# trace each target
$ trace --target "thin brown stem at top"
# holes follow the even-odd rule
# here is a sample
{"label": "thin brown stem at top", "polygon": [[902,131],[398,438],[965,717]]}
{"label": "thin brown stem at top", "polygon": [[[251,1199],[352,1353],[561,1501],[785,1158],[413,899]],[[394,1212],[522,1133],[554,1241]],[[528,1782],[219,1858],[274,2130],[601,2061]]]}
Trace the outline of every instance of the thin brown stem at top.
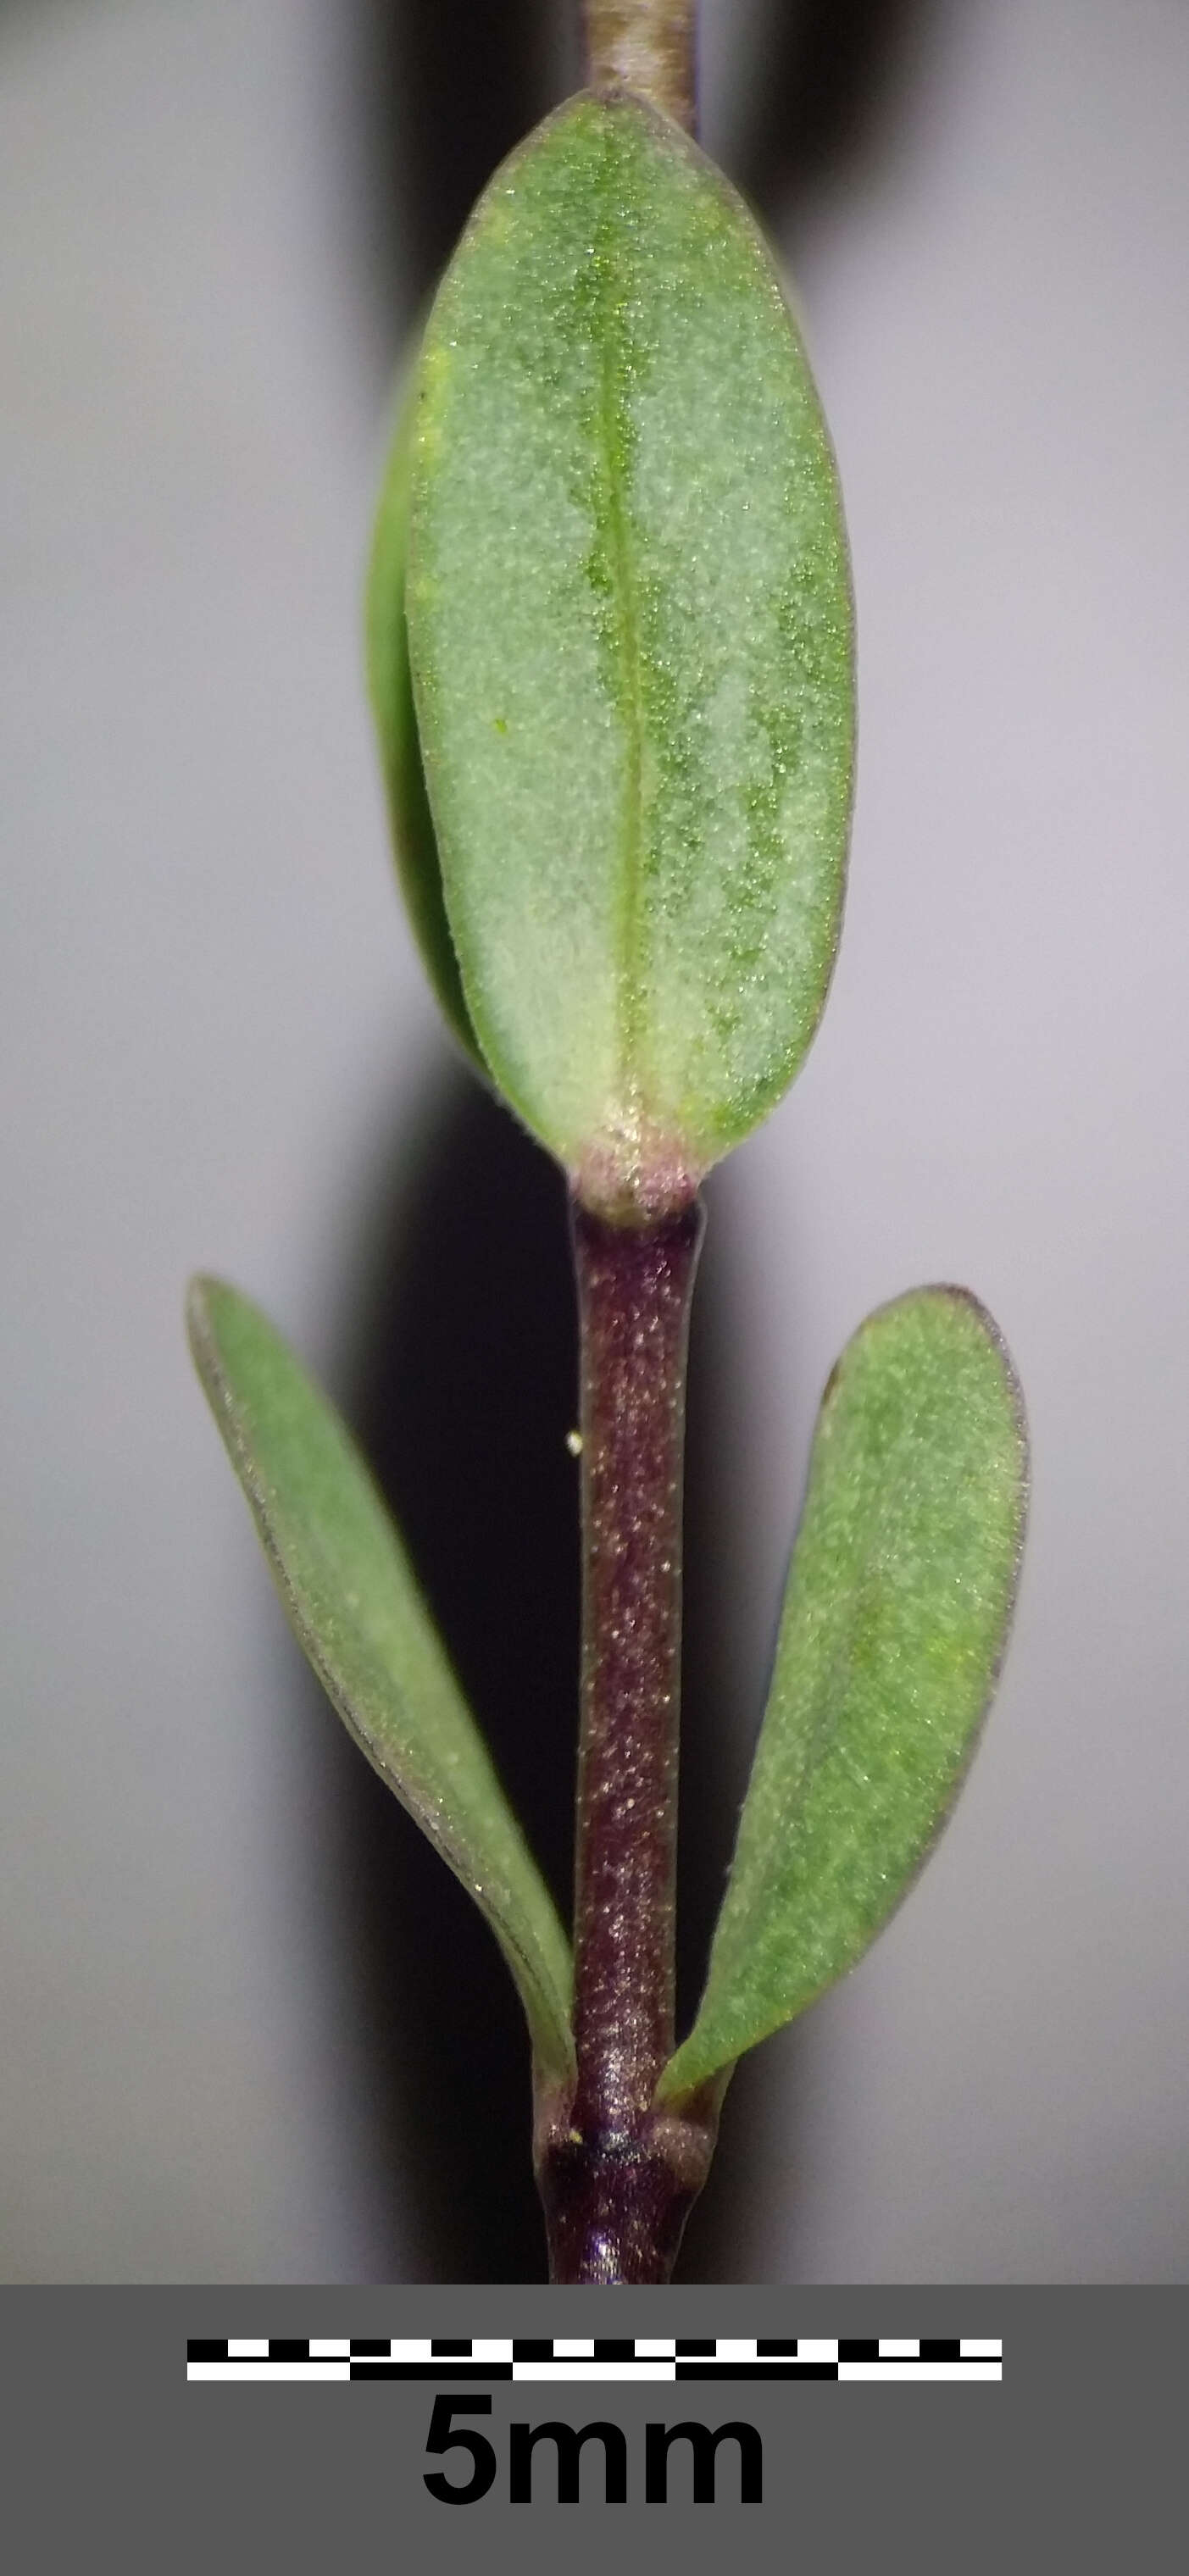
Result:
{"label": "thin brown stem at top", "polygon": [[692,132],[696,125],[696,89],[695,0],[585,0],[587,75],[590,86],[597,89],[630,89]]}

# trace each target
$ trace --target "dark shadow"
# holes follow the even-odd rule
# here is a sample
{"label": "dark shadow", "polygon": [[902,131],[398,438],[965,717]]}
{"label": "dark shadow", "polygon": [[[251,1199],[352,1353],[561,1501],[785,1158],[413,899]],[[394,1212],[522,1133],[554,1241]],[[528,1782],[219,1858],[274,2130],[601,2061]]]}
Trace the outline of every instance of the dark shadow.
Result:
{"label": "dark shadow", "polygon": [[762,49],[762,76],[750,84],[752,106],[730,174],[771,225],[829,186],[860,178],[866,165],[877,158],[901,111],[921,46],[937,13],[938,0],[769,0]]}
{"label": "dark shadow", "polygon": [[[576,1351],[563,1186],[547,1160],[467,1075],[445,1077],[410,1144],[411,1120],[402,1118],[346,1283],[346,1403],[391,1498],[455,1662],[560,1904],[568,1910],[578,1637],[577,1475],[564,1441],[575,1411]],[[543,2237],[528,2164],[528,2058],[517,2001],[494,1944],[471,1904],[346,1742],[327,1755],[340,1823],[349,1969],[342,2003],[356,2028],[379,2134],[424,2278],[484,2281],[543,2278]],[[491,168],[576,77],[576,52],[558,48],[553,0],[354,0],[352,155],[385,356],[393,358]],[[695,1310],[689,1445],[680,1980],[684,2018],[694,2010],[759,1710],[738,1708],[723,1493],[747,1482],[724,1470],[737,1451],[747,1357],[735,1324],[737,1243],[714,1220],[716,1187]],[[731,171],[771,222],[858,166],[885,134],[910,49],[935,0],[772,0],[752,121]],[[796,2141],[776,2135],[774,2078],[764,2053],[735,2079],[712,2180],[692,2221],[681,2271],[688,2280],[758,2277],[772,2194],[786,2188]]]}
{"label": "dark shadow", "polygon": [[556,0],[353,0],[352,87],[354,173],[365,262],[371,271],[389,363],[431,291],[477,197],[496,166],[578,77],[578,48],[558,41]]}
{"label": "dark shadow", "polygon": [[[414,1153],[403,1121],[350,1282],[346,1406],[396,1513],[425,1592],[510,1796],[564,1914],[568,1916],[577,1670],[578,1572],[575,1463],[565,1445],[575,1414],[574,1330],[564,1186],[553,1166],[475,1080],[460,1069],[437,1084]],[[529,2162],[529,2058],[519,2003],[495,1944],[475,1907],[350,1746],[334,1765],[351,1892],[352,1978],[386,2151],[422,2246],[425,2277],[481,2281],[541,2277],[543,2241]]]}
{"label": "dark shadow", "polygon": [[[751,1257],[747,1239],[748,1198],[735,1167],[725,1166],[706,1186],[707,1227],[691,1327],[687,1437],[678,1932],[678,2031],[684,2033],[696,2015],[710,1944],[733,1849],[738,1810],[744,1794],[762,1705],[742,1690],[740,1675],[755,1673],[755,1647],[743,1634],[733,1570],[747,1532],[727,1524],[728,1496],[748,1498],[746,1461],[740,1474],[741,1425],[746,1419],[750,1358],[738,1325],[741,1281]],[[771,2124],[763,2115],[772,2063],[764,2053],[746,2062],[729,2090],[709,2182],[691,2216],[678,2268],[679,2279],[726,2282],[747,2278],[775,2206]]]}

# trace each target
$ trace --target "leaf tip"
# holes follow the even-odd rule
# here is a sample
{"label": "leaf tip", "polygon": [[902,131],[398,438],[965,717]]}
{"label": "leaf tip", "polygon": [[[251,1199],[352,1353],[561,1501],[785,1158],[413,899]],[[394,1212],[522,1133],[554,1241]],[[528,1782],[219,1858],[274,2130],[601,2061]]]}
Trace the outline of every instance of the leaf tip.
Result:
{"label": "leaf tip", "polygon": [[198,1360],[201,1347],[205,1345],[210,1330],[210,1305],[212,1292],[216,1290],[219,1284],[210,1274],[196,1273],[189,1280],[186,1287],[184,1303],[184,1315],[188,1341],[193,1355]]}
{"label": "leaf tip", "polygon": [[214,1274],[196,1273],[188,1281],[185,1295],[184,1310],[187,1335],[192,1354],[201,1372],[208,1370],[213,1349],[217,1342],[220,1311],[240,1302],[238,1292]]}
{"label": "leaf tip", "polygon": [[[975,1327],[998,1361],[1014,1419],[1025,1496],[1030,1486],[1031,1448],[1026,1405],[1021,1380],[1004,1333],[990,1310],[969,1286],[954,1282],[938,1282],[907,1292],[904,1298],[892,1301],[892,1307],[923,1299],[947,1307]],[[878,1309],[872,1321],[893,1308]]]}

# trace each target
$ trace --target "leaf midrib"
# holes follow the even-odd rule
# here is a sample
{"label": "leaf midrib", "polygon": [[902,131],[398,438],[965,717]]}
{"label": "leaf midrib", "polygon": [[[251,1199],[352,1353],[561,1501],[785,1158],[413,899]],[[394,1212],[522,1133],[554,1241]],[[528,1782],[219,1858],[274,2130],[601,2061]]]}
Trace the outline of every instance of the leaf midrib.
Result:
{"label": "leaf midrib", "polygon": [[[627,464],[632,432],[625,383],[625,336],[621,319],[628,285],[618,251],[617,200],[612,196],[600,262],[602,292],[599,430],[603,449],[607,548],[614,606],[615,644],[624,679],[620,712],[626,739],[625,781],[619,826],[616,985],[617,1074],[623,1115],[629,1123],[641,1108],[643,996],[640,966],[643,834],[642,793],[643,749],[643,691],[638,598],[632,560]],[[617,174],[613,163],[609,176],[609,190],[615,190]]]}

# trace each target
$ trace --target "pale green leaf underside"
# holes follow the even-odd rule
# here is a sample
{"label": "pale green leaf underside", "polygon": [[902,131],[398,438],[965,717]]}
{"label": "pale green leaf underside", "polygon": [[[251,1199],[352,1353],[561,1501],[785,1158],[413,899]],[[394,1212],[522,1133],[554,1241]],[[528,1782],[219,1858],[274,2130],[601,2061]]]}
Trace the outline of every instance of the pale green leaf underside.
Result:
{"label": "pale green leaf underside", "polygon": [[188,1315],[192,1350],[211,1408],[252,1510],[287,1617],[323,1686],[360,1747],[485,1913],[519,1988],[541,2074],[561,2080],[572,2067],[569,1949],[561,1927],[423,1603],[396,1531],[342,1422],[258,1309],[229,1286],[205,1278],[191,1288]]}
{"label": "pale green leaf underside", "polygon": [[439,1005],[455,1036],[481,1068],[482,1062],[465,1001],[444,902],[436,837],[427,794],[413,699],[405,609],[413,401],[406,398],[399,412],[377,515],[366,597],[366,631],[369,686],[378,736],[398,878],[412,928]]}
{"label": "pale green leaf underside", "polygon": [[806,1502],[789,1576],[773,1678],[698,2020],[662,2077],[661,2097],[672,2100],[724,2070],[854,1965],[902,1898],[949,1811],[994,1686],[1014,1599],[1026,1506],[1026,1447],[1020,1394],[1002,1342],[986,1313],[963,1291],[943,1288],[920,1290],[875,1313],[852,1339],[826,1391],[816,1435]]}
{"label": "pale green leaf underside", "polygon": [[490,183],[447,273],[429,321],[419,372],[407,612],[419,722],[451,926],[471,1016],[487,1063],[522,1117],[561,1159],[613,1196],[699,1172],[758,1121],[794,1075],[818,1021],[837,941],[849,814],[852,747],[852,622],[847,559],[833,462],[805,357],[765,246],[741,201],[689,140],[638,102],[580,97],[546,122]]}

